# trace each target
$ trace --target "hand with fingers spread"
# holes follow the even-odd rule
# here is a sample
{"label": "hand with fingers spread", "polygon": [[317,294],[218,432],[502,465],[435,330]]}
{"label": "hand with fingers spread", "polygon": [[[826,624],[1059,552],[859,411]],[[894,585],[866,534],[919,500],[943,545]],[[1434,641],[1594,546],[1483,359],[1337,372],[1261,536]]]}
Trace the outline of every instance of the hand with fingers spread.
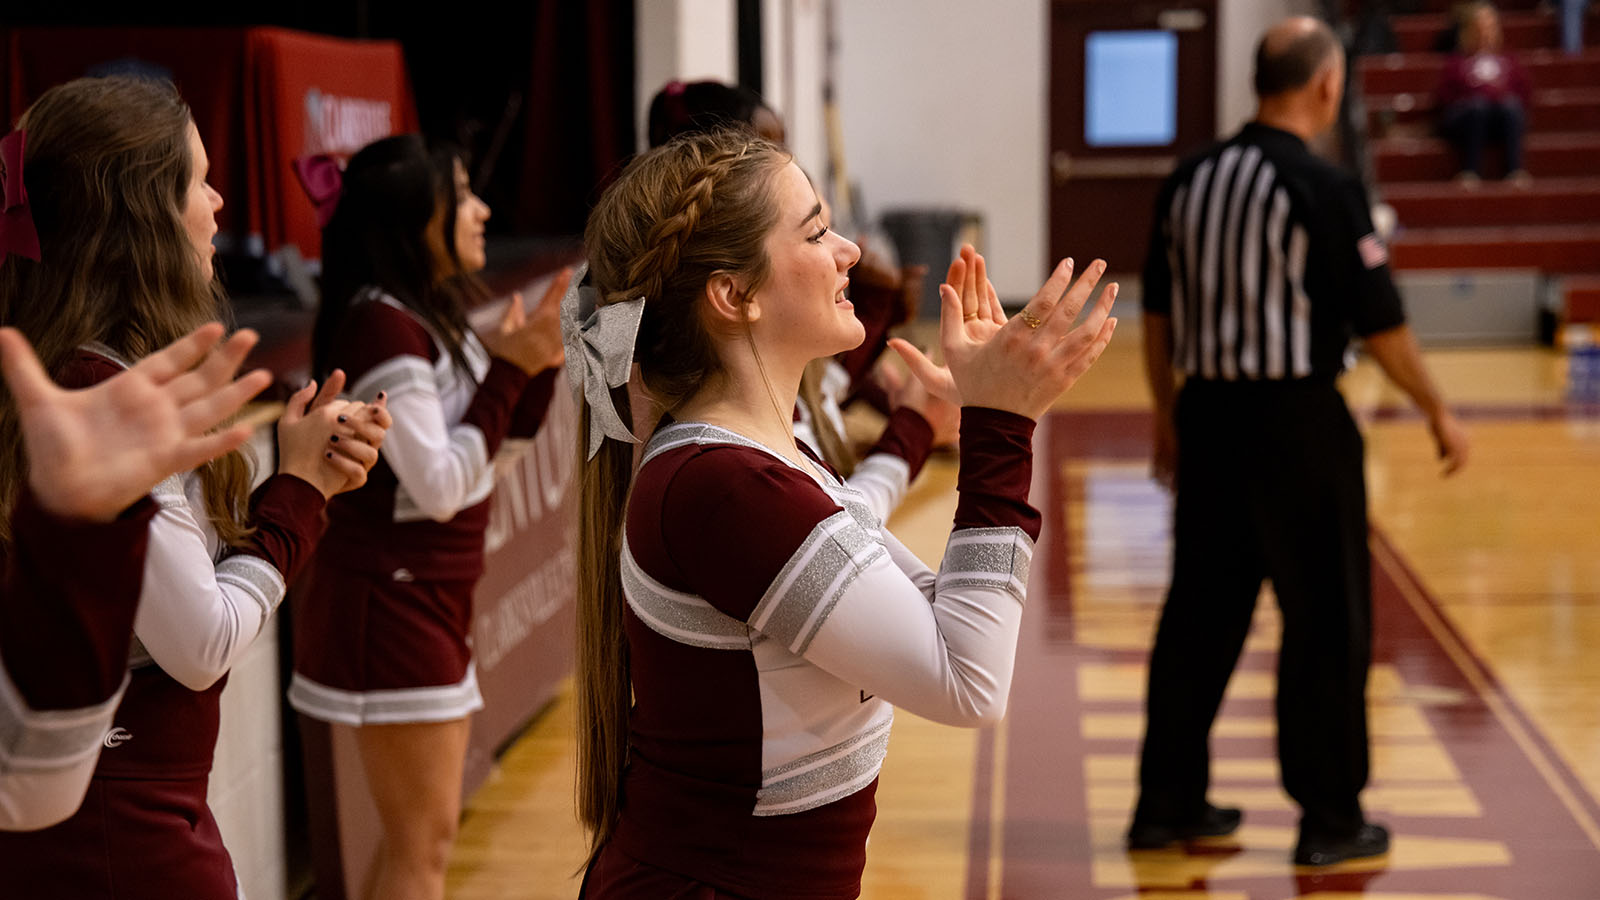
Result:
{"label": "hand with fingers spread", "polygon": [[1023,310],[1008,320],[986,275],[986,261],[968,245],[950,267],[946,283],[942,286],[941,345],[947,367],[938,366],[902,339],[890,342],[930,391],[962,405],[995,408],[1036,419],[1096,361],[1111,339],[1117,320],[1108,316],[1118,290],[1110,284],[1082,324],[1072,327],[1105,271],[1104,261],[1096,260],[1074,283],[1072,260],[1063,260]]}
{"label": "hand with fingers spread", "polygon": [[560,335],[559,314],[560,299],[567,289],[572,273],[571,268],[564,268],[553,277],[537,308],[530,314],[525,313],[521,293],[514,293],[496,330],[480,337],[491,354],[512,363],[531,376],[562,363],[564,359],[564,350]]}
{"label": "hand with fingers spread", "polygon": [[346,377],[341,370],[333,370],[320,392],[314,380],[291,397],[278,426],[279,472],[296,476],[310,483],[327,497],[364,486],[368,472],[377,463],[382,440],[391,422],[382,395],[372,404],[338,399]]}
{"label": "hand with fingers spread", "polygon": [[100,384],[83,390],[65,391],[52,382],[24,337],[13,329],[0,329],[0,363],[17,409],[29,466],[29,485],[39,504],[54,515],[103,522],[113,519],[166,476],[193,468],[240,446],[251,432],[245,424],[213,431],[270,383],[270,373],[259,369],[235,380],[234,374],[258,339],[255,333],[245,329],[218,345],[225,329],[211,322]]}

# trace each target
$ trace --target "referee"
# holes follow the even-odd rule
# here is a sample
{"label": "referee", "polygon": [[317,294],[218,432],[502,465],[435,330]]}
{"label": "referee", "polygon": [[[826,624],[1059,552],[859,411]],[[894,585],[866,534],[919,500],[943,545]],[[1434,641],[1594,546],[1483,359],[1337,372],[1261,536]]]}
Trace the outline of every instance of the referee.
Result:
{"label": "referee", "polygon": [[1256,48],[1257,115],[1235,137],[1181,164],[1159,195],[1144,281],[1146,370],[1155,400],[1154,475],[1176,490],[1173,575],[1151,656],[1139,799],[1127,838],[1130,849],[1146,849],[1234,831],[1242,814],[1208,804],[1209,732],[1245,639],[1262,581],[1271,580],[1283,617],[1277,696],[1278,750],[1285,789],[1302,809],[1295,863],[1321,866],[1388,851],[1388,831],[1365,820],[1358,796],[1369,776],[1365,694],[1371,642],[1370,581],[1362,439],[1336,387],[1351,336],[1359,336],[1390,379],[1425,412],[1447,475],[1465,463],[1469,442],[1424,369],[1357,178],[1312,155],[1305,144],[1336,123],[1345,79],[1344,52],[1325,23],[1296,17],[1270,28]]}

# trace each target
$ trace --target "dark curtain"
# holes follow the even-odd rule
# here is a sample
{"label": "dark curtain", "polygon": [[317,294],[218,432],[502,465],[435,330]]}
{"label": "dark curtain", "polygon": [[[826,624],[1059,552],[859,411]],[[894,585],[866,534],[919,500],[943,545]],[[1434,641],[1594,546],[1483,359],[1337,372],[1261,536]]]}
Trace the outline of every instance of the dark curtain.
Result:
{"label": "dark curtain", "polygon": [[[396,39],[403,45],[423,131],[459,143],[471,158],[473,181],[494,212],[488,227],[499,234],[578,235],[601,185],[618,170],[635,148],[633,0],[535,0],[515,5],[468,0],[443,7],[350,0],[244,0],[228,4],[184,0],[144,6],[98,0],[82,0],[68,6],[20,3],[5,12],[3,25],[238,27],[272,24],[346,38]],[[0,110],[15,116],[30,98],[12,98],[6,85],[0,83]],[[0,67],[8,64],[6,29],[0,25]]]}
{"label": "dark curtain", "polygon": [[633,153],[637,125],[634,121],[634,20],[632,0],[595,0],[582,4],[548,0],[532,3],[535,19],[521,131],[522,147],[516,225],[519,231],[544,234],[578,234],[601,191]]}

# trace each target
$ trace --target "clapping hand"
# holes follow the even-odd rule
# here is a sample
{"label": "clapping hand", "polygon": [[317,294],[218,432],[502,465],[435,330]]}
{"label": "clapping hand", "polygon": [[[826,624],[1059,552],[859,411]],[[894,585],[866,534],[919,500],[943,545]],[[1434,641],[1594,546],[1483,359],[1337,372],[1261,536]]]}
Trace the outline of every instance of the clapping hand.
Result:
{"label": "clapping hand", "polygon": [[552,278],[538,307],[530,315],[525,312],[521,293],[514,293],[500,322],[494,331],[481,337],[490,354],[514,364],[530,376],[562,363],[564,356],[559,320],[560,301],[568,286],[573,270],[565,267]]}
{"label": "clapping hand", "polygon": [[220,324],[210,322],[102,383],[82,390],[63,390],[51,380],[25,338],[12,328],[0,329],[0,365],[16,404],[29,470],[29,485],[38,503],[53,515],[105,522],[113,519],[165,477],[188,470],[241,446],[251,432],[243,423],[213,431],[270,383],[270,373],[257,369],[236,380],[232,377],[258,339],[254,331],[242,330],[217,346],[225,330]]}
{"label": "clapping hand", "polygon": [[364,486],[368,472],[379,460],[379,450],[392,420],[386,408],[386,397],[381,393],[372,404],[338,398],[345,384],[345,373],[335,368],[319,391],[316,381],[312,381],[290,398],[278,426],[279,444],[279,472],[299,477],[315,486],[327,497]]}
{"label": "clapping hand", "polygon": [[1111,340],[1117,320],[1108,316],[1118,290],[1115,284],[1109,286],[1081,325],[1072,326],[1105,271],[1105,262],[1097,260],[1074,282],[1072,260],[1062,260],[1023,310],[1010,320],[1005,316],[992,283],[987,278],[985,261],[969,244],[950,266],[946,282],[940,288],[942,302],[940,336],[946,366],[938,366],[905,340],[895,339],[889,342],[930,392],[960,405],[995,408],[1037,419],[1094,364]]}

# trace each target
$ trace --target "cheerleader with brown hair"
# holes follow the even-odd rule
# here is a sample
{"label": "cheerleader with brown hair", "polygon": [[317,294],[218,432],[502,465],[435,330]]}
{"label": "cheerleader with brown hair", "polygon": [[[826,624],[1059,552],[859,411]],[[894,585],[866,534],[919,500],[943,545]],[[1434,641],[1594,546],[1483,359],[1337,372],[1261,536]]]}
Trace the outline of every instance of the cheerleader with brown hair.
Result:
{"label": "cheerleader with brown hair", "polygon": [[[1006,319],[986,279],[983,259],[967,247],[942,290],[941,343],[948,371],[914,356],[929,390],[962,407],[958,504],[940,572],[930,570],[883,528],[861,494],[794,437],[792,411],[806,364],[851,349],[865,338],[845,291],[859,248],[831,231],[812,185],[782,149],[743,132],[684,137],[637,158],[601,198],[585,231],[592,274],[562,305],[573,374],[581,380],[583,448],[577,686],[579,814],[593,838],[584,896],[592,898],[696,897],[849,898],[857,896],[894,705],[939,722],[976,727],[1004,715],[1039,515],[1028,503],[1033,423],[1098,357],[1112,336],[1109,289],[1078,328],[1072,325],[1105,268],[1098,261],[1074,282],[1064,261],[1016,319]],[[635,468],[627,375],[635,362],[645,395],[665,413]]]}
{"label": "cheerleader with brown hair", "polygon": [[[363,483],[389,421],[383,408],[333,399],[341,379],[333,378],[319,397],[314,383],[294,395],[278,425],[277,471],[252,492],[250,461],[237,449],[155,485],[148,528],[124,692],[81,809],[60,824],[36,832],[0,835],[0,861],[9,889],[29,898],[148,898],[177,896],[230,900],[238,895],[237,877],[205,800],[227,671],[264,629],[320,531],[325,498]],[[226,311],[211,263],[219,196],[206,184],[207,158],[189,111],[169,82],[127,78],[75,80],[45,92],[22,116],[15,139],[23,150],[7,163],[7,174],[25,186],[27,220],[38,236],[33,260],[12,252],[0,265],[0,324],[15,326],[36,346],[45,369],[69,388],[115,382],[165,345]],[[9,399],[0,412],[0,553],[13,560],[29,552],[28,531],[10,532],[13,510],[28,524],[24,486],[31,478],[17,402]],[[72,558],[59,565],[93,565],[93,560]],[[7,208],[9,227],[18,208]]]}

